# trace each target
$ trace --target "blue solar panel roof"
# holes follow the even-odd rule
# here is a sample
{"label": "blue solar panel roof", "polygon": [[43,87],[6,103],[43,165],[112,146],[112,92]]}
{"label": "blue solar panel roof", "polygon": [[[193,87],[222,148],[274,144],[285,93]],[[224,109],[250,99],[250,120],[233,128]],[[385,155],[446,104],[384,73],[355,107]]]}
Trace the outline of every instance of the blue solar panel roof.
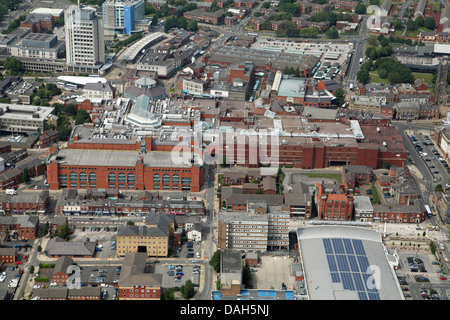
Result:
{"label": "blue solar panel roof", "polygon": [[371,274],[367,273],[370,264],[362,241],[357,239],[339,238],[324,238],[323,243],[331,278],[332,283],[337,284],[341,283],[343,290],[356,291],[360,300],[379,300],[380,297],[377,289],[370,286],[369,278]]}

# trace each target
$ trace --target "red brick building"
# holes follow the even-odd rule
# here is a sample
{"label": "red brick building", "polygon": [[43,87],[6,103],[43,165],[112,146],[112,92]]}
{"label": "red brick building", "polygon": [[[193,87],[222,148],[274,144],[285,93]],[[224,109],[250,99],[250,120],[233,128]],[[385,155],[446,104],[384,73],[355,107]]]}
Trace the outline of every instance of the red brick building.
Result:
{"label": "red brick building", "polygon": [[0,248],[0,262],[5,263],[12,264],[14,264],[16,260],[17,250],[14,248]]}
{"label": "red brick building", "polygon": [[118,284],[118,295],[120,300],[160,300],[161,294],[162,274],[155,274],[147,273],[148,269],[145,261],[146,257],[146,253],[127,253],[124,258],[124,262],[122,268]]}
{"label": "red brick building", "polygon": [[[47,180],[51,190],[57,190],[61,188],[88,189],[115,189],[138,190],[189,190],[193,192],[199,192],[204,180],[204,170],[203,165],[186,163],[180,159],[172,159],[172,152],[145,152],[141,154],[136,151],[90,150],[63,149],[51,157],[47,169]],[[181,161],[177,165],[175,161]]]}
{"label": "red brick building", "polygon": [[30,13],[26,18],[20,25],[21,28],[26,28],[31,29],[32,34],[33,33],[43,33],[54,28],[55,24],[55,17],[50,14],[42,14]]}
{"label": "red brick building", "polygon": [[28,215],[24,215],[20,216],[0,216],[0,236],[6,236],[14,231],[19,239],[33,240],[36,239],[37,234],[39,225],[39,217],[35,215],[32,216]]}
{"label": "red brick building", "polygon": [[69,266],[73,265],[73,259],[69,257],[61,257],[56,261],[52,276],[51,277],[51,283],[55,283],[60,285],[65,284],[66,284],[69,277],[70,277],[71,273],[72,272],[68,273],[67,270]]}
{"label": "red brick building", "polygon": [[347,187],[344,185],[340,185],[337,191],[338,193],[328,193],[326,190],[326,186],[322,183],[317,183],[316,186],[316,203],[318,215],[318,218],[322,220],[349,221],[353,219],[353,196],[348,194],[346,190]]}
{"label": "red brick building", "polygon": [[43,133],[43,134],[39,136],[39,139],[36,145],[39,148],[46,148],[50,147],[53,143],[57,143],[59,140],[59,134],[57,130],[48,130]]}

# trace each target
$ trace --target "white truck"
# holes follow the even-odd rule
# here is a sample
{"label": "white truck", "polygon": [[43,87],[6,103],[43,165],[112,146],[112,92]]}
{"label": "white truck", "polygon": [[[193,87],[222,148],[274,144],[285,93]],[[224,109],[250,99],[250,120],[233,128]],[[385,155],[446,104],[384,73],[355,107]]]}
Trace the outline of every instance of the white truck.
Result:
{"label": "white truck", "polygon": [[16,195],[18,194],[16,190],[14,189],[6,189],[6,194],[9,195]]}
{"label": "white truck", "polygon": [[15,278],[11,280],[8,286],[8,288],[14,288],[18,286],[18,280],[19,279]]}

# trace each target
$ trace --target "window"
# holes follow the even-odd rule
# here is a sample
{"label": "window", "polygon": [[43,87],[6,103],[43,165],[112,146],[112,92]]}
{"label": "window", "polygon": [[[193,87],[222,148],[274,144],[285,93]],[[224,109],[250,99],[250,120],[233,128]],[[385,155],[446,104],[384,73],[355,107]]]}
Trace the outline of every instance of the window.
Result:
{"label": "window", "polygon": [[174,174],[172,177],[172,183],[174,184],[178,184],[179,182],[179,176],[178,174]]}
{"label": "window", "polygon": [[96,182],[97,175],[95,174],[97,173],[91,172],[89,175],[89,181],[92,182]]}
{"label": "window", "polygon": [[155,174],[153,177],[153,182],[154,184],[158,183],[159,185],[160,181],[160,176],[159,174]]}
{"label": "window", "polygon": [[182,178],[182,184],[191,184],[191,178]]}
{"label": "window", "polygon": [[170,183],[170,175],[166,174],[164,174],[163,177],[163,183]]}
{"label": "window", "polygon": [[118,181],[121,182],[125,182],[126,180],[126,175],[123,173],[119,173],[118,177]]}
{"label": "window", "polygon": [[133,173],[129,173],[131,174],[128,174],[128,183],[134,183],[135,181],[135,175]]}
{"label": "window", "polygon": [[116,180],[116,175],[114,173],[110,173],[108,176],[108,182],[115,182]]}
{"label": "window", "polygon": [[67,181],[67,175],[59,175],[59,181]]}
{"label": "window", "polygon": [[81,172],[79,175],[80,182],[81,181],[87,181],[87,174],[85,172]]}
{"label": "window", "polygon": [[75,172],[71,172],[70,175],[70,181],[77,181],[77,173]]}

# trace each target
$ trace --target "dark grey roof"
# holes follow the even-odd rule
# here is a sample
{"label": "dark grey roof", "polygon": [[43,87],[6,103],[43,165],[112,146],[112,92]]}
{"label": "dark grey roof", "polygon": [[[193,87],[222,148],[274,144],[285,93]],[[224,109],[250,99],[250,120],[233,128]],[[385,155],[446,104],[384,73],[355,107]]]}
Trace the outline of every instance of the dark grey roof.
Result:
{"label": "dark grey roof", "polygon": [[146,253],[126,253],[124,259],[119,280],[119,286],[134,286],[138,285],[151,286],[161,286],[162,282],[162,274],[152,274],[144,273],[146,261]]}
{"label": "dark grey roof", "polygon": [[54,237],[48,241],[47,245],[45,250],[48,255],[73,256],[93,256],[95,251],[95,242],[78,242],[74,241],[68,242],[63,239],[59,237]]}
{"label": "dark grey roof", "polygon": [[69,257],[61,257],[56,261],[55,266],[53,269],[53,274],[60,272],[67,274],[67,268],[71,265],[73,264],[73,259]]}

